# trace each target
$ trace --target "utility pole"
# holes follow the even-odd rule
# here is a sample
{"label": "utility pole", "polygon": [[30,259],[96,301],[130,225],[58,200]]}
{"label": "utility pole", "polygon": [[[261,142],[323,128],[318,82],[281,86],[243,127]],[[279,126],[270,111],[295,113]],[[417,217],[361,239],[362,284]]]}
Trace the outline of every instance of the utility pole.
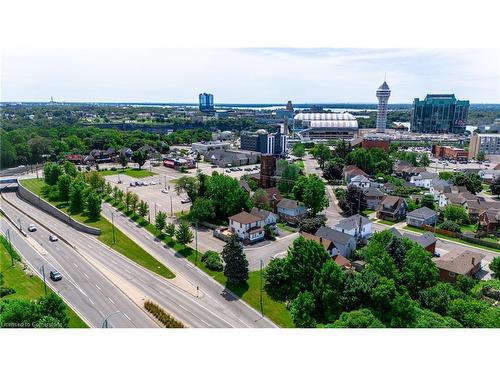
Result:
{"label": "utility pole", "polygon": [[14,263],[14,259],[12,253],[13,255],[13,249],[11,244],[10,229],[11,228],[7,228],[7,235],[9,244],[10,252],[9,252],[11,259],[11,264],[13,267]]}
{"label": "utility pole", "polygon": [[164,184],[165,190],[167,188],[166,179],[166,175],[164,175]]}
{"label": "utility pole", "polygon": [[263,310],[263,261],[261,258],[260,263],[260,305],[261,313],[262,317],[264,317]]}
{"label": "utility pole", "polygon": [[155,201],[154,204],[154,215],[156,221],[157,211],[157,206]]}
{"label": "utility pole", "polygon": [[113,244],[115,244],[115,233],[114,218],[114,213],[112,210],[111,214],[112,218],[112,232],[113,240]]}
{"label": "utility pole", "polygon": [[173,218],[173,212],[172,197],[170,190],[170,186],[169,184],[168,188],[170,199],[171,213],[170,217]]}

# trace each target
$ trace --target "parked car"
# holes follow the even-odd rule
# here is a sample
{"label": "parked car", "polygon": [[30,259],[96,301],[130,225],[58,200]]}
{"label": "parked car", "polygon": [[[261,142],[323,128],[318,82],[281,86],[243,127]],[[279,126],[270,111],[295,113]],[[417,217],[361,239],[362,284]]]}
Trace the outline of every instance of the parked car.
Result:
{"label": "parked car", "polygon": [[30,224],[28,227],[28,231],[31,232],[35,232],[37,229],[35,225],[34,224]]}
{"label": "parked car", "polygon": [[54,281],[58,281],[62,279],[62,276],[58,271],[54,270],[49,272],[51,273],[49,275],[51,280],[52,279]]}
{"label": "parked car", "polygon": [[160,191],[163,193],[167,194],[170,192],[166,189],[164,188]]}
{"label": "parked car", "polygon": [[230,169],[225,169],[227,170],[224,172],[229,173],[232,171]]}
{"label": "parked car", "polygon": [[215,165],[212,165],[211,168],[217,168],[219,166]]}
{"label": "parked car", "polygon": [[130,186],[132,187],[135,186],[135,182],[130,182]]}
{"label": "parked car", "polygon": [[51,235],[53,234],[49,235],[49,241],[54,242],[58,241],[58,237],[55,235]]}
{"label": "parked car", "polygon": [[181,199],[181,203],[190,203],[191,201],[192,200],[188,197]]}

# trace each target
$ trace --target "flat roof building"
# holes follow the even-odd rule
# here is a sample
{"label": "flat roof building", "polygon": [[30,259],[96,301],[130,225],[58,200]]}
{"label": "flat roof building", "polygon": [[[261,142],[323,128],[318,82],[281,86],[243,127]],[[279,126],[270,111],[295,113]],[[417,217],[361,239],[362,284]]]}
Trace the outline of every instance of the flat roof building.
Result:
{"label": "flat roof building", "polygon": [[356,119],[352,114],[345,112],[339,113],[335,112],[309,113],[302,112],[294,116],[294,130],[302,140],[319,140],[342,139],[351,139],[358,135],[358,123]]}
{"label": "flat roof building", "polygon": [[469,106],[469,100],[457,100],[454,94],[438,94],[434,95],[428,94],[422,102],[419,98],[414,98],[411,126],[411,132],[415,132],[427,134],[430,133],[444,133],[463,134],[466,128]]}
{"label": "flat roof building", "polygon": [[500,155],[500,134],[478,134],[476,133],[471,136],[470,140],[469,151],[469,158],[476,158],[478,154],[481,150],[486,155]]}

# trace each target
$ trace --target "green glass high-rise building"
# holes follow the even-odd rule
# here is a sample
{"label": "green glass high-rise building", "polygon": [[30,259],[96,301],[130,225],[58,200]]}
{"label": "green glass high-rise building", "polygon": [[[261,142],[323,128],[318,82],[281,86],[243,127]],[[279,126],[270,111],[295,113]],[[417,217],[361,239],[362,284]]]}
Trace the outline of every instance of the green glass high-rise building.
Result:
{"label": "green glass high-rise building", "polygon": [[432,133],[444,133],[461,134],[465,132],[470,102],[467,100],[457,100],[454,94],[438,94],[432,95],[428,94],[423,101],[416,98],[414,99],[412,115],[411,131],[425,134]]}

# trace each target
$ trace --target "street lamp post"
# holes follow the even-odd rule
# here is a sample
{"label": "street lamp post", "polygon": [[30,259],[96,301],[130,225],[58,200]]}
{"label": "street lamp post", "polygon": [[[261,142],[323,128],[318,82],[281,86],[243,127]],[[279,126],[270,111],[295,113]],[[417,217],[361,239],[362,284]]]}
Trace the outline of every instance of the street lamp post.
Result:
{"label": "street lamp post", "polygon": [[168,188],[170,199],[171,213],[170,217],[173,218],[173,212],[172,197],[170,190],[170,186],[169,184]]}
{"label": "street lamp post", "polygon": [[261,258],[260,263],[260,306],[262,318],[264,316],[263,311],[263,280],[262,275],[263,271],[263,261]]}
{"label": "street lamp post", "polygon": [[120,313],[122,312],[118,310],[116,311],[115,311],[107,315],[103,321],[102,326],[102,328],[108,328],[108,319],[112,316],[116,314]]}
{"label": "street lamp post", "polygon": [[13,266],[14,264],[13,251],[11,243],[10,232],[10,228],[7,228],[7,235],[9,244],[10,252],[9,252],[11,259],[11,265]]}
{"label": "street lamp post", "polygon": [[115,244],[115,233],[114,218],[114,213],[112,210],[111,214],[112,218],[112,232],[113,240],[113,244]]}
{"label": "street lamp post", "polygon": [[195,266],[197,265],[198,249],[198,223],[196,220],[195,235]]}
{"label": "street lamp post", "polygon": [[40,269],[43,277],[44,287],[45,297],[47,294],[47,289],[45,273],[44,267],[46,263],[44,263],[41,267]]}

